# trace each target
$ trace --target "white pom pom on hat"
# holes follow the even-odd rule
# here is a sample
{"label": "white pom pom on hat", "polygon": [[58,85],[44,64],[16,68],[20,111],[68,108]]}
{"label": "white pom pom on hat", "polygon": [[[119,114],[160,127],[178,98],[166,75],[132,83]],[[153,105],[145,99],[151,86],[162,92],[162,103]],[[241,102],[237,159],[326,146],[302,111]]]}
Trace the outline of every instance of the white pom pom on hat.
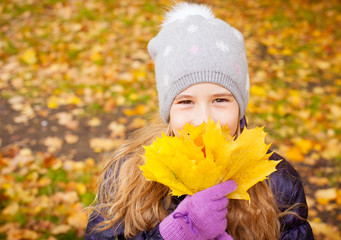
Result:
{"label": "white pom pom on hat", "polygon": [[195,15],[199,15],[207,19],[214,19],[215,17],[214,13],[210,7],[204,4],[189,3],[185,2],[181,2],[174,5],[174,6],[170,11],[166,12],[164,20],[161,26],[165,26],[175,21],[184,19],[188,16]]}

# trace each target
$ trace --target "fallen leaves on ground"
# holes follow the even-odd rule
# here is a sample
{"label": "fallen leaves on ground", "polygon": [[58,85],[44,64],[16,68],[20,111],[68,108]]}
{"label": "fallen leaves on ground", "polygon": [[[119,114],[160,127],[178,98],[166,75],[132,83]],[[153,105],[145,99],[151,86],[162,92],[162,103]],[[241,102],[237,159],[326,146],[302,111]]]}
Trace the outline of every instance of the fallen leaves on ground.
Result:
{"label": "fallen leaves on ground", "polygon": [[93,201],[95,195],[96,181],[99,171],[93,159],[88,159],[83,162],[65,161],[43,153],[34,153],[29,149],[18,149],[14,157],[6,154],[1,155],[0,176],[0,187],[1,211],[2,217],[0,221],[0,236],[7,236],[7,239],[45,239],[52,237],[58,239],[67,233],[73,233],[75,238],[83,238],[88,216],[88,212],[85,208]]}
{"label": "fallen leaves on ground", "polygon": [[[154,65],[147,52],[147,43],[157,32],[162,19],[162,9],[172,1],[140,0],[128,1],[68,1],[50,0],[16,1],[4,0],[0,7],[0,70],[0,147],[0,165],[5,167],[1,170],[10,185],[5,185],[12,197],[18,192],[29,199],[33,197],[17,176],[29,176],[30,181],[37,181],[38,189],[56,184],[50,175],[32,175],[26,166],[34,163],[40,154],[44,154],[43,168],[38,164],[35,169],[42,174],[48,169],[57,168],[63,158],[84,161],[90,156],[99,161],[104,158],[133,130],[145,125],[148,118],[158,111],[153,69]],[[224,1],[216,0],[213,5],[216,15],[241,31],[245,38],[251,84],[247,118],[251,127],[265,125],[268,132],[268,138],[278,152],[294,164],[303,178],[306,192],[311,199],[310,212],[315,214],[310,220],[317,236],[324,240],[323,235],[335,230],[331,225],[340,226],[340,197],[341,155],[339,150],[341,143],[341,76],[340,35],[337,30],[341,29],[340,4],[338,0],[324,1]],[[1,232],[7,232],[8,239],[36,238],[35,229],[55,229],[59,218],[64,220],[63,215],[25,225],[19,221],[25,217],[26,211],[15,198],[1,198],[0,211],[18,212],[15,220],[0,224]],[[315,193],[325,189],[336,189],[336,198],[327,198],[328,204],[324,205],[317,200]],[[65,221],[57,231],[73,238],[76,234]],[[83,186],[72,183],[63,186],[82,194]],[[39,198],[43,204],[50,204],[43,198]],[[22,168],[15,172],[17,164],[21,164]],[[44,156],[50,152],[54,157]]]}

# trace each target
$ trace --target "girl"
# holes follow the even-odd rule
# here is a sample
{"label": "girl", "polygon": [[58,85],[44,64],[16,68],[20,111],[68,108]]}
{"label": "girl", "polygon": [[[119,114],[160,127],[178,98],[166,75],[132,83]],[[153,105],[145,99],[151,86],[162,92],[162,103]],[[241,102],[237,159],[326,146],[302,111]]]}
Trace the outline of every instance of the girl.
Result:
{"label": "girl", "polygon": [[[228,181],[197,193],[192,196],[171,197],[169,188],[159,183],[146,181],[138,167],[144,163],[141,157],[144,151],[142,146],[150,144],[162,131],[174,136],[187,123],[197,126],[210,117],[215,121],[219,121],[222,126],[228,125],[232,136],[238,136],[246,125],[245,114],[249,97],[249,83],[248,68],[243,37],[241,33],[223,21],[216,18],[208,6],[189,3],[180,3],[167,13],[161,31],[148,43],[148,50],[155,63],[155,70],[161,117],[167,125],[161,124],[141,130],[131,141],[117,150],[115,157],[108,162],[103,172],[96,205],[90,217],[86,233],[85,239],[204,239],[291,239],[313,239],[313,234],[309,224],[306,220],[308,213],[304,191],[299,175],[287,161],[283,160],[277,166],[277,171],[271,174],[268,181],[259,182],[249,190],[251,202],[240,200],[227,200],[226,195],[237,188],[235,181]],[[274,160],[283,159],[274,152],[269,159]]]}

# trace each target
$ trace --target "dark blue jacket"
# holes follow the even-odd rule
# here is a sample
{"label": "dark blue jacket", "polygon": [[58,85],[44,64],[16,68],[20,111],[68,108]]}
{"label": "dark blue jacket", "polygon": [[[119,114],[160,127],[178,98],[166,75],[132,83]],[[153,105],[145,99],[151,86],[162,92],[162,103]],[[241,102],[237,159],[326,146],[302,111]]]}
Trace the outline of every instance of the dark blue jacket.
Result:
{"label": "dark blue jacket", "polygon": [[[296,170],[285,160],[274,152],[270,158],[272,160],[278,160],[283,159],[277,166],[277,171],[271,174],[269,178],[273,192],[280,210],[284,211],[289,207],[297,203],[302,203],[306,206],[306,198],[300,177]],[[300,219],[291,213],[281,219],[281,232],[280,239],[285,240],[314,239],[311,227],[307,221]],[[117,239],[121,240],[125,239],[123,236],[123,227],[119,228],[115,234],[113,228],[103,232],[90,234],[90,230],[97,224],[103,220],[100,216],[94,219],[90,218],[87,228],[87,233],[85,237],[86,240],[98,240]],[[157,224],[150,232],[145,231],[141,232],[132,239],[136,240],[143,240],[147,239],[152,240],[162,240],[159,229]],[[308,209],[303,206],[299,206],[293,210],[303,218],[307,220],[308,214]]]}

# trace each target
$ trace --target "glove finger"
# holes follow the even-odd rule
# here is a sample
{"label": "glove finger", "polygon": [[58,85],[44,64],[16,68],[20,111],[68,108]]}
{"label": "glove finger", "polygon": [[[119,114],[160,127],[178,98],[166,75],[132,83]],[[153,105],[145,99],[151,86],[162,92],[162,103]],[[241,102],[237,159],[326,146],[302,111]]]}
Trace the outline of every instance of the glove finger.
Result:
{"label": "glove finger", "polygon": [[215,240],[233,240],[233,239],[230,235],[225,232],[221,234],[217,237],[216,238]]}
{"label": "glove finger", "polygon": [[237,189],[237,185],[235,181],[231,180],[229,180],[224,182],[209,188],[199,192],[193,195],[193,196],[198,195],[196,196],[201,197],[212,200],[216,200],[220,199],[224,197]]}
{"label": "glove finger", "polygon": [[221,217],[222,215],[222,219],[226,219],[226,218],[228,211],[226,206],[225,208],[218,210],[217,212]]}
{"label": "glove finger", "polygon": [[209,202],[211,203],[212,210],[215,210],[220,211],[226,209],[227,209],[228,203],[229,201],[227,197],[225,196],[221,198],[222,199],[211,201],[213,202]]}

